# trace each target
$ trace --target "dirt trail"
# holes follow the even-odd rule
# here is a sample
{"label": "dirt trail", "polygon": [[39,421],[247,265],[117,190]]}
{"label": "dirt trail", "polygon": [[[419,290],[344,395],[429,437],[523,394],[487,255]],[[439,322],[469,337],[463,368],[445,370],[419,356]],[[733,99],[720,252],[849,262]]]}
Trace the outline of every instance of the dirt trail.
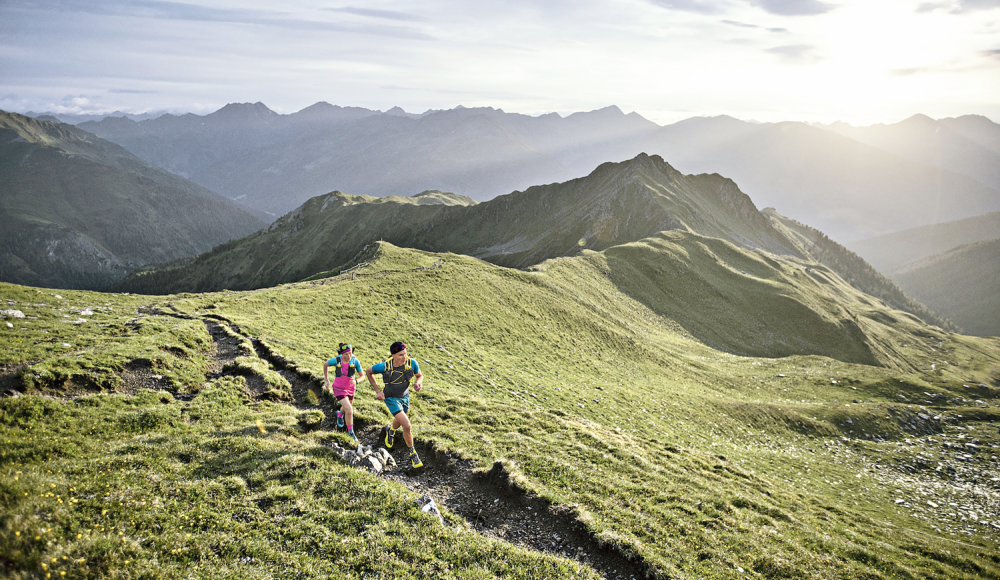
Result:
{"label": "dirt trail", "polygon": [[[436,448],[433,443],[418,439],[414,444],[425,466],[418,469],[411,468],[404,444],[398,440],[390,452],[399,467],[383,471],[380,476],[400,483],[418,494],[429,493],[438,505],[465,519],[473,529],[484,535],[542,552],[565,556],[593,569],[604,578],[628,580],[647,576],[644,562],[630,560],[612,548],[601,545],[567,507],[554,505],[515,486],[501,464],[496,463],[488,470],[481,469],[475,461],[455,456]],[[256,337],[247,337],[252,343],[259,357],[268,362],[292,385],[294,406],[304,410],[317,408],[309,400],[307,390],[320,395],[322,386],[308,377],[300,375],[283,359],[274,355]],[[212,368],[220,370],[235,348],[235,341],[216,325],[227,321],[205,319],[205,324],[217,346]],[[383,426],[356,420],[355,431],[363,444],[384,448]],[[329,397],[321,396],[319,407],[326,417],[321,430],[335,431],[336,403]],[[233,331],[246,336],[237,325],[228,324]]]}

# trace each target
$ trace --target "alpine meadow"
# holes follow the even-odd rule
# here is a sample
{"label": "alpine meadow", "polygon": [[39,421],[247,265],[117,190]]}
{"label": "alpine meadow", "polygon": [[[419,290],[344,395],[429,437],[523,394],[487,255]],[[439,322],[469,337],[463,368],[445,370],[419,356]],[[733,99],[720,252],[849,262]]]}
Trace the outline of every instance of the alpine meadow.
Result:
{"label": "alpine meadow", "polygon": [[590,0],[567,2],[120,0],[0,1],[0,580],[1000,580],[1000,0]]}
{"label": "alpine meadow", "polygon": [[[696,578],[963,579],[1000,577],[1000,467],[997,462],[1000,338],[968,336],[905,294],[861,259],[815,229],[753,204],[735,183],[719,175],[683,175],[657,156],[641,155],[627,162],[603,164],[587,177],[528,189],[484,202],[439,190],[406,197],[377,198],[336,192],[311,199],[264,230],[217,246],[212,251],[138,271],[108,292],[54,289],[0,283],[5,325],[0,330],[0,507],[0,567],[7,578]],[[424,376],[423,389],[410,395],[414,440],[425,465],[410,469],[404,444],[384,451],[384,426],[393,419],[365,381],[359,381],[353,412],[359,447],[335,423],[336,402],[323,389],[323,364],[346,341],[366,368],[387,358],[393,341],[404,341]]]}

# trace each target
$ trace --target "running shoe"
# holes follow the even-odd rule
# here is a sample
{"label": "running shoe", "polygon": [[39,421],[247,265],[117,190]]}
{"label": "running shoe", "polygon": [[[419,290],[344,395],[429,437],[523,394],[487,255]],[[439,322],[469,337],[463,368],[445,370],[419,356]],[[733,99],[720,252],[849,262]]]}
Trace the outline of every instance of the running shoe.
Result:
{"label": "running shoe", "polygon": [[413,468],[419,468],[423,465],[415,449],[416,448],[410,448],[410,457],[411,463]]}
{"label": "running shoe", "polygon": [[336,423],[338,428],[344,428],[345,426],[344,414],[340,411],[337,411],[336,414],[337,418]]}
{"label": "running shoe", "polygon": [[385,429],[386,433],[385,440],[385,445],[387,449],[391,449],[394,443],[395,431],[391,426],[392,425],[387,425]]}

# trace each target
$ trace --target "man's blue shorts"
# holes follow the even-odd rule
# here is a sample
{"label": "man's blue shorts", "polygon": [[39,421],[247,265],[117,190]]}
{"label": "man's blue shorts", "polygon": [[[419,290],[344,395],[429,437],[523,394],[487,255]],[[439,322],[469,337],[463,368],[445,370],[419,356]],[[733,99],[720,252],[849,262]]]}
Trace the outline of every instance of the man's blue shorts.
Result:
{"label": "man's blue shorts", "polygon": [[408,394],[400,398],[385,398],[384,402],[392,415],[394,416],[400,412],[408,413],[409,409],[409,396]]}

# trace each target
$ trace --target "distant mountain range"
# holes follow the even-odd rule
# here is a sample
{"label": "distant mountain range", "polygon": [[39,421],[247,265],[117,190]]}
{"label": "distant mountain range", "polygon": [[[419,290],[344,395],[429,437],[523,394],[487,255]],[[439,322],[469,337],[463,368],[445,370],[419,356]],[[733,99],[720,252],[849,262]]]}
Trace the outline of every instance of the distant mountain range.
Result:
{"label": "distant mountain range", "polygon": [[969,333],[982,336],[1000,336],[1000,312],[997,289],[1000,283],[1000,211],[979,216],[916,228],[853,243],[848,246],[893,280],[907,293],[953,321]]}
{"label": "distant mountain range", "polygon": [[717,175],[684,175],[657,156],[641,155],[627,162],[603,164],[586,177],[555,184],[534,187],[480,203],[450,194],[435,194],[434,204],[420,203],[423,196],[374,198],[336,192],[313,198],[263,231],[218,247],[205,254],[139,272],[115,285],[118,290],[146,293],[166,293],[261,288],[311,277],[337,274],[340,269],[356,263],[366,247],[380,239],[402,247],[470,255],[507,267],[526,268],[553,258],[577,255],[587,250],[603,250],[671,231],[688,232],[725,241],[735,246],[802,261],[804,269],[830,269],[862,291],[879,298],[893,308],[909,311],[932,323],[948,328],[949,324],[903,294],[895,285],[852,253],[819,232],[769,210],[761,213],[733,181]]}
{"label": "distant mountain range", "polygon": [[[647,151],[659,153],[684,172],[719,172],[733,179],[759,204],[776,208],[784,214],[815,227],[843,243],[926,224],[972,216],[1000,209],[1000,181],[984,183],[972,176],[940,166],[907,159],[898,152],[879,148],[830,131],[800,123],[753,124],[725,117],[691,119],[663,128],[655,143],[648,146]],[[984,157],[993,156],[1000,165],[1000,157],[980,146]],[[1000,126],[991,124],[999,136]]]}
{"label": "distant mountain range", "polygon": [[67,124],[55,124],[12,113],[0,112],[0,257],[0,280],[19,284],[72,289],[101,289],[142,265],[166,261],[203,252],[224,241],[242,237],[266,225],[254,213],[213,192],[137,158],[119,146]]}
{"label": "distant mountain range", "polygon": [[973,115],[935,120],[923,115],[915,115],[903,121],[889,126],[880,124],[857,128],[844,123],[833,123],[826,128],[858,141],[895,154],[915,162],[967,175],[996,189],[1000,181],[1000,126],[984,117]]}
{"label": "distant mountain range", "polygon": [[[461,108],[410,115],[399,109],[384,112],[319,103],[290,115],[278,115],[261,103],[231,104],[210,115],[168,115],[139,122],[120,117],[82,123],[80,127],[122,145],[144,159],[276,218],[302,204],[306,199],[338,189],[355,195],[404,196],[431,189],[457,192],[481,201],[534,185],[563,181],[586,175],[602,162],[627,160],[642,152],[661,155],[684,173],[718,173],[734,179],[755,200],[846,242],[925,224],[1000,210],[1000,155],[995,146],[1000,127],[981,116],[935,121],[923,117],[870,131],[842,125],[816,127],[801,123],[749,123],[728,117],[694,118],[664,127],[613,107],[561,117],[555,114],[532,117],[489,108]],[[927,152],[961,142],[961,154],[943,158]],[[927,128],[940,129],[952,139],[947,142]]]}
{"label": "distant mountain range", "polygon": [[892,233],[846,244],[849,249],[857,253],[881,272],[891,274],[912,262],[937,254],[945,252],[961,245],[1000,237],[1000,212],[992,212],[983,215],[947,222],[928,225]]}
{"label": "distant mountain range", "polygon": [[109,117],[127,117],[135,121],[140,121],[157,118],[168,113],[164,111],[140,113],[127,113],[117,110],[111,113],[98,114],[78,113],[38,112],[30,111],[23,113],[26,116],[49,122],[76,124],[91,121],[100,121]]}
{"label": "distant mountain range", "polygon": [[966,333],[982,336],[1000,336],[1000,242],[999,238],[963,245],[911,263],[892,273],[892,278],[911,295],[934,310],[954,320]]}

